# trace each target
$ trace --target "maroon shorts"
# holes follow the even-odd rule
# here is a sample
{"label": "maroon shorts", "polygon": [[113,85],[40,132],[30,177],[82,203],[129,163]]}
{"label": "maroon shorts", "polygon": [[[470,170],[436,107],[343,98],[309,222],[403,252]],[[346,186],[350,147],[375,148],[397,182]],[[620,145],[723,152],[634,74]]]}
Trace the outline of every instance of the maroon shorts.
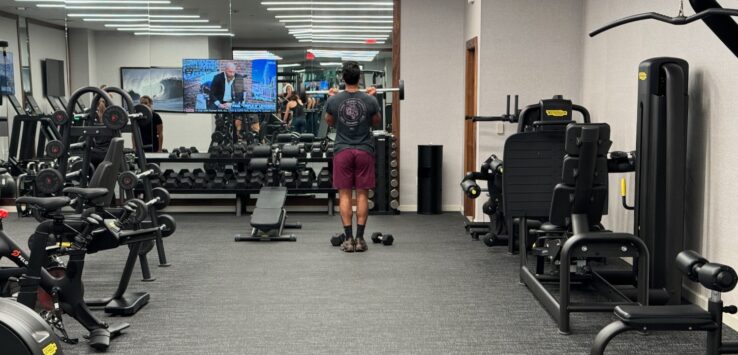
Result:
{"label": "maroon shorts", "polygon": [[373,154],[362,150],[349,148],[342,150],[335,155],[333,159],[333,186],[337,189],[373,189],[375,186],[375,159]]}

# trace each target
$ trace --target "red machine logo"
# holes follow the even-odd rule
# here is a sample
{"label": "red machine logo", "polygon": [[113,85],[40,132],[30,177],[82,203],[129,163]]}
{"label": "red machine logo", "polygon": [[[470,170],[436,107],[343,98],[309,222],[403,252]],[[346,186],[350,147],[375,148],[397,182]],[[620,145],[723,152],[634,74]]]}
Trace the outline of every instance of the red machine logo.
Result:
{"label": "red machine logo", "polygon": [[15,257],[19,257],[21,255],[21,251],[19,250],[13,250],[11,254],[11,256]]}

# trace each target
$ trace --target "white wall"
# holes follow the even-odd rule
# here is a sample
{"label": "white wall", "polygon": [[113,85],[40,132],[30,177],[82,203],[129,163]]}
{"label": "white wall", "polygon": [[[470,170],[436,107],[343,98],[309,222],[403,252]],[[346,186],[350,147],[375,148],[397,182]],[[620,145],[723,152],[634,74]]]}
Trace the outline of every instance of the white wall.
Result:
{"label": "white wall", "polygon": [[[584,39],[582,13],[583,0],[561,0],[557,1],[543,0],[485,0],[481,8],[481,20],[479,70],[479,115],[499,115],[505,112],[507,94],[519,94],[521,108],[557,94],[561,94],[577,103],[581,102],[582,49]],[[518,126],[509,123],[479,123],[477,133],[477,167],[492,154],[497,154],[501,159],[505,140]],[[478,201],[476,219],[484,218],[481,211],[482,201]],[[497,134],[500,128],[504,130],[504,134]]]}
{"label": "white wall", "polygon": [[[18,39],[17,32],[17,21],[11,18],[0,16],[0,40],[7,41],[9,46],[7,52],[12,53],[14,64],[14,77],[16,97],[20,98],[22,90],[21,85]],[[10,121],[15,114],[7,99],[3,98],[3,103],[0,107],[0,116],[8,117]]]}
{"label": "white wall", "polygon": [[[612,128],[613,149],[634,150],[636,133],[637,69],[640,62],[651,57],[670,56],[683,58],[690,63],[690,137],[687,143],[689,169],[687,203],[690,212],[687,217],[688,247],[698,250],[709,259],[738,267],[737,243],[731,223],[738,206],[738,188],[735,184],[737,173],[735,153],[738,148],[738,126],[736,122],[738,82],[738,60],[703,23],[696,23],[686,26],[674,26],[653,22],[639,22],[609,31],[585,42],[584,55],[583,100],[595,119],[609,123]],[[586,1],[585,6],[585,29],[591,30],[616,18],[647,11],[674,14],[677,9],[673,0],[653,0],[646,2],[635,0],[615,1]],[[633,214],[619,207],[619,199],[612,198],[607,226],[615,230],[631,231]],[[725,297],[726,304],[735,304],[738,300],[738,293],[727,293]],[[700,296],[691,295],[704,303],[707,292],[690,285]],[[735,328],[738,324],[738,317],[726,314],[726,322]],[[618,177],[611,177],[611,192],[617,191]],[[694,11],[684,9],[690,14]]]}
{"label": "white wall", "polygon": [[[76,61],[94,63],[94,67],[90,66],[87,83],[74,83],[78,86],[87,85],[98,86],[102,85],[121,86],[120,67],[147,67],[151,66],[180,67],[184,58],[209,58],[211,47],[222,55],[224,45],[211,45],[206,37],[146,37],[111,31],[97,31],[92,33],[91,42],[86,46],[88,51],[72,52],[73,67],[78,67]],[[201,150],[206,150],[210,142],[210,134],[213,129],[212,114],[161,113],[164,125],[164,148],[170,149],[181,146],[194,146]],[[85,31],[71,31],[70,38],[74,41],[82,41],[89,37]]]}
{"label": "white wall", "polygon": [[45,98],[44,93],[42,64],[45,59],[53,59],[65,61],[65,85],[68,89],[69,74],[66,69],[67,59],[67,54],[66,37],[64,29],[37,24],[29,21],[28,26],[28,31],[30,46],[31,71],[33,95],[43,112],[50,112],[54,111]]}
{"label": "white wall", "polygon": [[440,144],[444,145],[443,178],[443,202],[445,210],[460,210],[461,200],[458,185],[462,172],[462,154],[464,99],[464,57],[465,53],[464,28],[464,1],[432,0],[403,0],[401,12],[401,76],[407,84],[405,98],[401,105],[401,141],[400,202],[402,210],[415,210],[417,203],[417,146],[425,144]]}

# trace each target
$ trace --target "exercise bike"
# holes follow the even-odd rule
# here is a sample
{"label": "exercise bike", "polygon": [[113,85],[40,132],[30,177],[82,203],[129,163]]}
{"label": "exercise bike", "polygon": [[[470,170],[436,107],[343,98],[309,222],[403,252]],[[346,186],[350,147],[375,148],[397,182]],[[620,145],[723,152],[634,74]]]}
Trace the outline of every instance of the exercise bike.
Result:
{"label": "exercise bike", "polygon": [[[30,254],[26,254],[2,229],[2,222],[0,218],[0,258],[7,258],[17,266],[0,269],[0,285],[7,293],[17,281],[18,288],[17,297],[18,302],[32,309],[40,308],[42,317],[57,331],[61,334],[61,341],[73,344],[79,341],[68,336],[61,316],[64,312],[76,320],[89,331],[89,345],[98,350],[106,350],[109,346],[111,338],[121,334],[130,325],[126,323],[114,326],[110,326],[93,315],[85,302],[82,278],[85,256],[90,253],[113,248],[123,244],[132,244],[135,248],[142,242],[155,239],[162,227],[142,229],[133,231],[123,230],[121,221],[114,219],[106,219],[94,214],[78,220],[65,220],[59,209],[70,205],[71,200],[67,197],[21,197],[15,202],[38,210],[52,218],[41,223],[29,240]],[[47,268],[49,260],[62,256],[69,256],[67,266],[59,265]],[[137,212],[128,204],[123,220]]]}

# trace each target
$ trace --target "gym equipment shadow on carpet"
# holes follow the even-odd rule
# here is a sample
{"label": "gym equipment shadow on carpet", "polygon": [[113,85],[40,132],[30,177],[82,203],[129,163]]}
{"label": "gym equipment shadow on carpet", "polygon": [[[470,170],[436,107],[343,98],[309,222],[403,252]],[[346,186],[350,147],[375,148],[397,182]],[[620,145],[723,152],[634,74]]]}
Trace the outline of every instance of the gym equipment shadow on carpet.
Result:
{"label": "gym equipment shadow on carpet", "polygon": [[[132,325],[123,336],[112,340],[108,354],[446,354],[587,354],[596,333],[612,319],[610,314],[596,313],[572,315],[572,336],[559,335],[554,322],[518,280],[518,257],[507,255],[505,247],[487,248],[464,233],[462,216],[455,214],[424,216],[409,213],[398,216],[370,216],[368,230],[395,234],[394,246],[370,245],[367,253],[346,254],[329,245],[330,236],[340,229],[339,217],[314,214],[290,214],[290,220],[303,222],[303,229],[296,231],[298,242],[254,243],[235,243],[233,236],[249,232],[248,216],[177,214],[178,231],[164,242],[171,268],[157,268],[155,252],[149,258],[156,282],[140,283],[140,269],[136,269],[129,291],[149,291],[152,301],[137,314],[129,318],[110,317],[98,312],[107,323],[128,322]],[[705,333],[672,332],[643,335],[632,333],[617,337],[608,349],[608,354],[704,354]],[[84,279],[88,298],[108,296],[114,291],[127,254],[127,247],[88,256]],[[36,223],[33,219],[8,218],[4,224],[7,232],[24,246]],[[95,354],[82,338],[79,345],[64,345],[65,354]],[[81,338],[85,333],[74,320],[67,318],[66,323],[73,336]],[[727,330],[726,339],[738,339],[735,332]]]}

